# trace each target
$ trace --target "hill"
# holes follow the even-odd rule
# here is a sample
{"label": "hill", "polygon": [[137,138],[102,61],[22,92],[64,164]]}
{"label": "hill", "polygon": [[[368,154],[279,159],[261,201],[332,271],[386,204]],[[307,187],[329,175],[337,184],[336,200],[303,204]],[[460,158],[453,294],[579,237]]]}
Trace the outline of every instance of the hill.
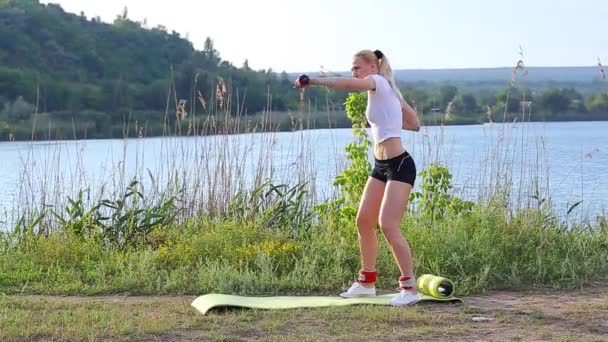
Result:
{"label": "hill", "polygon": [[[111,23],[104,23],[98,18],[87,19],[84,15],[65,12],[60,6],[52,4],[45,5],[36,0],[0,0],[0,139],[36,139],[121,137],[126,134],[150,136],[180,132],[191,133],[212,115],[222,113],[221,117],[252,114],[267,110],[286,112],[303,110],[310,111],[341,111],[347,92],[314,87],[306,90],[304,99],[292,87],[294,75],[267,70],[253,70],[245,60],[240,67],[223,59],[208,36],[202,51],[197,50],[189,40],[162,26],[150,28],[144,23],[129,19],[127,9]],[[510,87],[511,68],[482,69],[396,70],[396,76],[408,100],[413,102],[423,114],[431,110],[455,114],[445,116],[441,121],[446,124],[485,122],[487,108],[500,113],[505,107],[518,116],[520,100],[534,101],[535,120],[608,119],[607,82],[600,81],[597,67],[551,68],[531,67],[527,76],[518,78],[517,87]],[[326,118],[324,123],[315,123],[316,127],[334,126]],[[131,128],[125,128],[126,122],[131,122]]]}
{"label": "hill", "polygon": [[[191,124],[186,121],[196,113],[203,115],[220,111],[255,113],[268,108],[281,111],[299,108],[299,93],[292,90],[292,82],[285,73],[279,74],[270,70],[252,70],[246,61],[239,68],[222,58],[208,37],[202,51],[194,49],[192,43],[176,32],[161,26],[149,28],[143,23],[130,20],[126,9],[110,24],[102,22],[99,18],[88,19],[84,16],[66,12],[56,4],[43,5],[36,0],[0,0],[0,110],[0,135],[4,140],[10,134],[20,137],[31,136],[34,111],[40,114],[37,125],[50,126],[57,136],[68,137],[73,135],[72,119],[76,118],[76,129],[80,135],[86,131],[89,137],[114,137],[123,135],[123,122],[127,117],[145,124],[150,135],[162,134],[165,125],[173,126],[177,119],[186,128]],[[179,107],[182,118],[175,118]],[[40,132],[49,132],[48,126]]]}
{"label": "hill", "polygon": [[[404,69],[395,71],[395,78],[402,81],[413,82],[425,81],[434,82],[457,81],[494,82],[504,82],[512,77],[512,68],[502,68],[470,69],[434,69],[422,70]],[[569,83],[579,83],[600,82],[600,76],[597,67],[526,67],[528,74],[526,77],[528,82],[546,82]]]}

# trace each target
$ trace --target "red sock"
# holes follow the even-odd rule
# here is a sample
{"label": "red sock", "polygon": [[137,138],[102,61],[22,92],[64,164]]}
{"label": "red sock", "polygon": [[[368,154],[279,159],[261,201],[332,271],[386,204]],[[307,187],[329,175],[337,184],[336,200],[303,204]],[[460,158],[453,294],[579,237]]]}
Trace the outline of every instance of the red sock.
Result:
{"label": "red sock", "polygon": [[374,283],[376,280],[377,276],[377,272],[375,271],[366,271],[362,269],[360,271],[359,269],[357,281],[360,283],[366,283],[364,284]]}
{"label": "red sock", "polygon": [[410,290],[413,288],[414,284],[413,278],[405,276],[401,276],[400,278],[399,276],[399,287],[402,289],[406,290]]}

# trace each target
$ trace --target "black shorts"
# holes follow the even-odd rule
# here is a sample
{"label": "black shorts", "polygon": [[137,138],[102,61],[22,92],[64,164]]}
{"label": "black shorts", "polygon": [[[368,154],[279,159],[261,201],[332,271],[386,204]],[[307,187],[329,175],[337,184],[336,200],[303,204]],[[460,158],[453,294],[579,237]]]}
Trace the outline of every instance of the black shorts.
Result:
{"label": "black shorts", "polygon": [[396,157],[385,160],[381,160],[375,159],[375,164],[370,176],[381,181],[386,182],[390,180],[398,181],[410,184],[413,188],[416,177],[416,167],[413,159],[408,152],[404,152],[404,153]]}

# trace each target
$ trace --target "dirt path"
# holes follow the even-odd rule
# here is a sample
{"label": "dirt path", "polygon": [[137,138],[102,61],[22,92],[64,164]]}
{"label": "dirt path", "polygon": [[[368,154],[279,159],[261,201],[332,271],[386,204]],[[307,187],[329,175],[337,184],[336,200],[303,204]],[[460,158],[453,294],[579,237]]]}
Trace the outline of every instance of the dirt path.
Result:
{"label": "dirt path", "polygon": [[[289,341],[294,340],[345,340],[364,337],[370,340],[489,341],[608,341],[608,287],[575,291],[499,291],[465,298],[465,304],[447,304],[425,303],[415,308],[399,308],[376,306],[359,306],[335,308],[270,311],[244,310],[218,311],[204,317],[190,307],[193,296],[112,296],[90,297],[28,296],[9,296],[0,301],[0,316],[5,310],[5,315],[21,311],[44,316],[50,323],[34,326],[26,314],[20,315],[25,322],[13,319],[14,327],[0,322],[0,340],[148,340],[152,341],[215,340],[245,341],[262,340]],[[60,317],[58,325],[65,324],[64,328],[58,330],[55,316]],[[65,310],[77,312],[66,319]],[[32,330],[23,329],[29,326]]]}
{"label": "dirt path", "polygon": [[581,290],[556,292],[547,290],[518,292],[514,291],[502,291],[466,298],[465,303],[462,308],[453,308],[449,310],[473,313],[480,317],[485,317],[493,319],[477,326],[481,326],[479,338],[483,336],[491,340],[567,340],[578,341],[582,340],[601,341],[608,341],[608,288],[596,288]]}

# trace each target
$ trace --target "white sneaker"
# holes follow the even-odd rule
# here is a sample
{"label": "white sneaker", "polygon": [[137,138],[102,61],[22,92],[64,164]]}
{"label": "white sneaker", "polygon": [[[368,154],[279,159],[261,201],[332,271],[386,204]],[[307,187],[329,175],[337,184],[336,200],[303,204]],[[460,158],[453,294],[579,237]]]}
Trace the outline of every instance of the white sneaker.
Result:
{"label": "white sneaker", "polygon": [[400,293],[390,300],[390,304],[396,306],[403,306],[412,305],[420,301],[421,297],[419,293],[413,294],[409,291],[405,290],[401,290]]}
{"label": "white sneaker", "polygon": [[345,292],[341,293],[340,296],[344,298],[370,297],[376,296],[376,292],[375,287],[373,287],[369,288],[365,287],[358,282],[354,282],[350,288]]}

